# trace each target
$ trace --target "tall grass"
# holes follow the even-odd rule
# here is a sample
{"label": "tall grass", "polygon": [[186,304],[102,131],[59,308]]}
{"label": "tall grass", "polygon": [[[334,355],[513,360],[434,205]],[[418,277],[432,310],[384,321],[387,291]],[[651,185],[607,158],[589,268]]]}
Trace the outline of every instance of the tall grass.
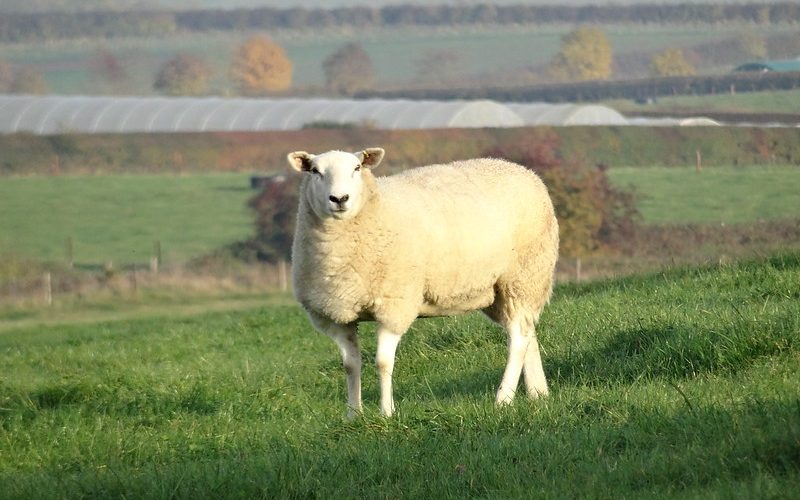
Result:
{"label": "tall grass", "polygon": [[[478,316],[418,321],[400,344],[395,374],[398,415],[388,421],[378,416],[375,370],[364,368],[366,414],[352,423],[344,422],[344,381],[338,353],[330,341],[313,332],[298,307],[284,306],[175,318],[166,317],[70,326],[33,327],[0,333],[0,448],[0,498],[92,497],[224,497],[228,498],[367,497],[754,497],[791,498],[800,484],[800,253],[760,261],[712,268],[688,268],[655,275],[559,287],[543,317],[539,333],[552,396],[535,402],[520,397],[511,408],[494,408],[491,395],[501,376],[505,353],[503,332]],[[366,360],[375,355],[374,326],[361,329]]]}

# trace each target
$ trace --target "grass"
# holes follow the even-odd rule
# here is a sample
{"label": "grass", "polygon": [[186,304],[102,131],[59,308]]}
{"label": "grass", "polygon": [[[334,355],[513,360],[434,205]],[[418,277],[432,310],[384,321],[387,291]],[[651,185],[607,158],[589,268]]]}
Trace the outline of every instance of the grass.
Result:
{"label": "grass", "polygon": [[769,113],[800,113],[800,90],[777,90],[770,91],[738,93],[734,95],[728,94],[697,96],[686,96],[660,97],[655,104],[643,106],[634,104],[629,101],[612,101],[608,103],[621,111],[634,115],[638,111],[686,109],[696,109],[700,112],[707,111]]}
{"label": "grass", "polygon": [[725,224],[753,223],[762,220],[795,218],[800,217],[800,169],[793,167],[751,167],[707,168],[698,173],[692,168],[611,168],[609,175],[613,183],[621,187],[633,186],[640,197],[638,205],[646,224],[686,223]]}
{"label": "grass", "polygon": [[74,258],[77,265],[96,266],[111,261],[116,265],[145,264],[153,254],[155,241],[160,241],[165,263],[183,261],[210,251],[223,245],[250,236],[252,220],[244,203],[254,193],[249,189],[247,176],[240,174],[176,175],[47,176],[4,178],[0,185],[0,250],[43,260],[62,261],[66,259],[66,239],[72,237]]}
{"label": "grass", "polygon": [[[398,415],[388,421],[377,416],[376,376],[369,366],[364,371],[366,414],[352,423],[344,422],[344,377],[333,342],[313,332],[298,307],[277,305],[243,311],[16,329],[0,333],[0,363],[5,368],[0,388],[0,498],[111,497],[157,498],[458,497],[682,497],[791,498],[800,486],[800,298],[800,253],[765,260],[721,267],[680,269],[656,275],[560,287],[542,319],[540,338],[552,395],[538,402],[520,398],[511,408],[498,409],[490,402],[505,360],[504,334],[478,316],[418,321],[400,344],[395,374]],[[362,334],[366,360],[375,354],[374,327],[367,325]]]}
{"label": "grass", "polygon": [[[253,192],[247,188],[247,177],[242,174],[193,174],[180,176],[166,175],[49,176],[5,177],[0,185],[0,253],[12,253],[36,260],[64,262],[66,258],[65,240],[72,237],[74,260],[79,267],[98,267],[111,260],[116,266],[145,265],[153,253],[154,241],[160,241],[166,263],[180,263],[226,244],[248,237],[252,232],[252,216],[244,205]],[[689,223],[752,223],[764,219],[797,218],[800,214],[800,169],[789,167],[708,168],[697,174],[692,169],[670,168],[632,168],[612,168],[609,174],[615,184],[622,187],[633,186],[640,195],[639,206],[646,224]]]}

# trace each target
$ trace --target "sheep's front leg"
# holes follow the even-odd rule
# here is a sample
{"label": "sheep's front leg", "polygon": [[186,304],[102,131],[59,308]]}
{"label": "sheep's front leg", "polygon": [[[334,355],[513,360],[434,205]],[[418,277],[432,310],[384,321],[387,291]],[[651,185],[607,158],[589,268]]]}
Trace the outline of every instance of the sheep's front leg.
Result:
{"label": "sheep's front leg", "polygon": [[362,412],[361,386],[361,369],[362,361],[357,334],[357,324],[340,325],[320,316],[311,315],[311,319],[316,328],[333,339],[340,351],[343,361],[343,365],[347,381],[348,414],[348,418],[353,419],[357,414]]}
{"label": "sheep's front leg", "polygon": [[391,416],[394,411],[394,405],[392,391],[392,378],[396,349],[402,335],[390,331],[382,326],[378,327],[376,363],[380,384],[380,403],[382,416]]}

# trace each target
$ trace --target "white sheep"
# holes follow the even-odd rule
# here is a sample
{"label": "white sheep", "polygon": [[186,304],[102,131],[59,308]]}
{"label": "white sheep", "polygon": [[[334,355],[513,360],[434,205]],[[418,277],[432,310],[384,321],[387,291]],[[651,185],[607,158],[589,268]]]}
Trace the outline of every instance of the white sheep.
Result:
{"label": "white sheep", "polygon": [[368,320],[377,321],[377,368],[379,373],[381,414],[388,416],[393,413],[392,376],[396,348],[403,334],[417,317],[451,315],[479,309],[506,329],[508,338],[508,360],[496,398],[497,404],[511,403],[522,371],[529,396],[536,397],[548,392],[535,332],[539,315],[551,296],[558,250],[558,227],[548,190],[535,174],[521,166],[498,159],[479,159],[412,169],[397,175],[376,179],[370,171],[382,161],[384,149],[371,148],[354,154],[338,151],[315,155],[302,151],[287,155],[292,168],[305,174],[300,184],[298,216],[292,251],[293,291],[317,329],[333,338],[340,349],[347,378],[349,417],[361,411],[361,361],[356,324]]}

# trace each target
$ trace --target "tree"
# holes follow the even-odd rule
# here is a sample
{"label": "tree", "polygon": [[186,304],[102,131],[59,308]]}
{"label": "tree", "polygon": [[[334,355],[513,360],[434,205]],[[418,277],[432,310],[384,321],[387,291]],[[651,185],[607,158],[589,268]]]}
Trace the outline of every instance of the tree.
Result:
{"label": "tree", "polygon": [[293,66],[281,46],[265,36],[253,36],[239,47],[235,55],[230,68],[230,77],[243,95],[260,95],[287,90],[291,86]]}
{"label": "tree", "polygon": [[335,93],[345,95],[352,95],[359,91],[371,89],[374,85],[375,79],[373,64],[368,54],[359,43],[353,42],[341,47],[326,58],[323,62],[323,70],[325,74],[327,87]]}
{"label": "tree", "polygon": [[170,95],[201,95],[206,93],[208,89],[208,81],[213,72],[201,58],[188,54],[180,54],[162,64],[156,76],[154,88],[162,93]]}
{"label": "tree", "polygon": [[445,49],[432,49],[425,52],[420,59],[415,61],[417,78],[422,81],[432,83],[441,84],[454,81],[460,76],[464,74],[464,66],[461,54],[457,51]]}
{"label": "tree", "polygon": [[29,67],[24,67],[14,72],[9,91],[10,93],[21,94],[43,94],[47,93],[47,88],[42,74],[38,71]]}
{"label": "tree", "polygon": [[608,79],[612,72],[612,47],[604,31],[598,28],[588,27],[580,27],[566,35],[562,40],[561,50],[552,60],[550,66],[550,72],[553,77],[560,80],[603,80]]}
{"label": "tree", "polygon": [[739,37],[739,44],[742,51],[748,58],[762,59],[766,59],[768,54],[767,45],[763,36],[753,30],[744,30]]}
{"label": "tree", "polygon": [[696,71],[693,65],[687,61],[681,49],[675,48],[669,48],[655,55],[651,61],[651,72],[656,76],[685,76],[694,75]]}
{"label": "tree", "polygon": [[97,74],[112,84],[116,85],[129,78],[129,76],[123,65],[115,55],[105,48],[101,48],[93,55],[92,66]]}
{"label": "tree", "polygon": [[14,73],[11,65],[4,60],[0,58],[0,93],[5,93],[10,91],[14,76]]}

